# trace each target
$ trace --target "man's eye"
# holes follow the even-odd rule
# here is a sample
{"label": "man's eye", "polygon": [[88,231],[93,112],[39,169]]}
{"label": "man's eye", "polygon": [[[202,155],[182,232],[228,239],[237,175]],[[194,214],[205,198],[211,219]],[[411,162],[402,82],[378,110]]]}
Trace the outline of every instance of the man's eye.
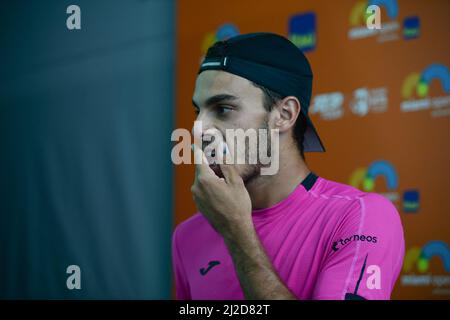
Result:
{"label": "man's eye", "polygon": [[221,115],[223,115],[227,113],[233,109],[224,105],[220,105],[218,106],[217,107],[217,113]]}

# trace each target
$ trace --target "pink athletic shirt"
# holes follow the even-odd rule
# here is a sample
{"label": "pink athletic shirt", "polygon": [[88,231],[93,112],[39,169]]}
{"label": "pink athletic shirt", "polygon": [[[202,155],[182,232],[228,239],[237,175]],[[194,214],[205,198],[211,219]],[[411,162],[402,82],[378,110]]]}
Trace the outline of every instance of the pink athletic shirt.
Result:
{"label": "pink athletic shirt", "polygon": [[[255,228],[261,242],[279,277],[298,299],[389,299],[403,262],[404,252],[404,238],[400,217],[394,205],[382,195],[363,192],[353,187],[318,177],[312,171],[305,180],[286,198],[272,207],[253,211],[252,215]],[[176,284],[176,299],[245,299],[230,255],[222,238],[199,212],[176,227],[171,244]]]}

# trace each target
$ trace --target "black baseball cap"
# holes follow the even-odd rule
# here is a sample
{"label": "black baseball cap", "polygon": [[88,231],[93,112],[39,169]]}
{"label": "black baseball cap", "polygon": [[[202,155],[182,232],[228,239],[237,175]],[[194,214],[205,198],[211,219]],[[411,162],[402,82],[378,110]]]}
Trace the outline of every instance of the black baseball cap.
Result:
{"label": "black baseball cap", "polygon": [[280,94],[285,97],[292,95],[299,99],[301,106],[301,111],[307,121],[307,125],[303,144],[305,152],[325,152],[325,149],[313,124],[308,115],[308,111],[311,97],[313,75],[309,62],[305,56],[291,41],[284,37],[273,33],[251,33],[236,36],[223,41],[217,42],[209,48],[198,73],[208,70],[222,70],[240,76]]}

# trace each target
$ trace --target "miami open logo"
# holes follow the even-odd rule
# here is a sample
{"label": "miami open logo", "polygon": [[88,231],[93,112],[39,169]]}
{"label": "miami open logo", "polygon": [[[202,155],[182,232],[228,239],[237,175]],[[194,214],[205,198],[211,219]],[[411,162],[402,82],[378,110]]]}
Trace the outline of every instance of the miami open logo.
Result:
{"label": "miami open logo", "polygon": [[[349,184],[365,192],[376,192],[381,194],[390,200],[394,205],[398,204],[400,196],[398,191],[399,185],[399,178],[394,166],[389,162],[385,160],[376,160],[367,167],[360,167],[354,170],[350,175]],[[415,189],[408,189],[403,192],[402,197],[402,208],[404,213],[414,213],[419,211],[419,192]],[[377,192],[377,185],[381,180],[384,180],[387,192]]]}
{"label": "miami open logo", "polygon": [[[350,28],[348,32],[348,38],[353,40],[377,36],[377,41],[382,42],[400,39],[399,31],[402,30],[403,38],[409,40],[418,38],[420,34],[420,21],[417,15],[406,16],[403,21],[403,29],[398,22],[399,11],[399,7],[396,0],[360,0],[354,4],[350,12],[349,21]],[[386,13],[386,15],[381,14],[382,7]]]}
{"label": "miami open logo", "polygon": [[[348,38],[354,40],[379,35],[378,42],[397,39],[398,35],[394,32],[400,28],[397,18],[399,9],[396,0],[370,0],[368,1],[359,1],[355,3],[351,10],[349,19],[350,25],[350,29],[348,33]],[[377,12],[373,12],[371,8],[384,8],[390,21],[385,22],[381,22],[381,28],[372,28],[368,27],[368,19],[371,19],[372,15],[376,14],[381,15],[380,10],[378,9]],[[383,20],[380,15],[380,20]]]}
{"label": "miami open logo", "polygon": [[209,32],[204,36],[201,46],[202,57],[201,60],[202,61],[205,54],[210,46],[211,47],[214,43],[219,41],[223,41],[240,34],[239,30],[237,26],[231,23],[225,23],[216,29],[218,30]]}
{"label": "miami open logo", "polygon": [[[406,252],[403,267],[401,281],[401,286],[429,286],[433,287],[432,294],[437,294],[450,295],[450,250],[447,244],[443,241],[437,240],[427,242],[423,247],[415,246],[410,247]],[[437,259],[441,261],[444,274],[431,269],[430,265],[431,259]]]}
{"label": "miami open logo", "polygon": [[[444,64],[434,63],[427,66],[421,73],[415,72],[410,73],[405,79],[402,85],[401,93],[404,100],[400,106],[402,112],[412,112],[431,109],[431,115],[434,117],[450,115],[450,94],[450,73],[447,67]],[[430,85],[434,80],[439,81],[442,91],[445,95],[430,97]]]}

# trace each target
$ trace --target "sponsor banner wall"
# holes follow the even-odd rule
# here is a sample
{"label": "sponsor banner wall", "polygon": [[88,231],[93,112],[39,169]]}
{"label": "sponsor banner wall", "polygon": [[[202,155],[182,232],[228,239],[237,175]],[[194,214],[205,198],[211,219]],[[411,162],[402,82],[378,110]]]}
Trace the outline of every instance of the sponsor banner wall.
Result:
{"label": "sponsor banner wall", "polygon": [[[310,113],[327,151],[323,153],[306,153],[306,159],[310,169],[327,179],[353,185],[365,191],[382,193],[396,205],[404,225],[406,245],[405,263],[392,297],[396,299],[450,299],[450,229],[449,170],[450,156],[449,145],[450,131],[450,42],[448,41],[450,1],[366,1],[305,1],[235,0],[221,1],[185,0],[178,3],[177,40],[176,127],[191,129],[195,116],[191,103],[198,67],[207,48],[215,42],[241,33],[258,32],[273,32],[289,37],[307,56],[312,66],[314,78]],[[177,224],[191,216],[196,210],[190,192],[195,170],[192,165],[175,166],[175,220]],[[367,29],[365,12],[367,7],[374,4],[381,8],[381,30]]]}

